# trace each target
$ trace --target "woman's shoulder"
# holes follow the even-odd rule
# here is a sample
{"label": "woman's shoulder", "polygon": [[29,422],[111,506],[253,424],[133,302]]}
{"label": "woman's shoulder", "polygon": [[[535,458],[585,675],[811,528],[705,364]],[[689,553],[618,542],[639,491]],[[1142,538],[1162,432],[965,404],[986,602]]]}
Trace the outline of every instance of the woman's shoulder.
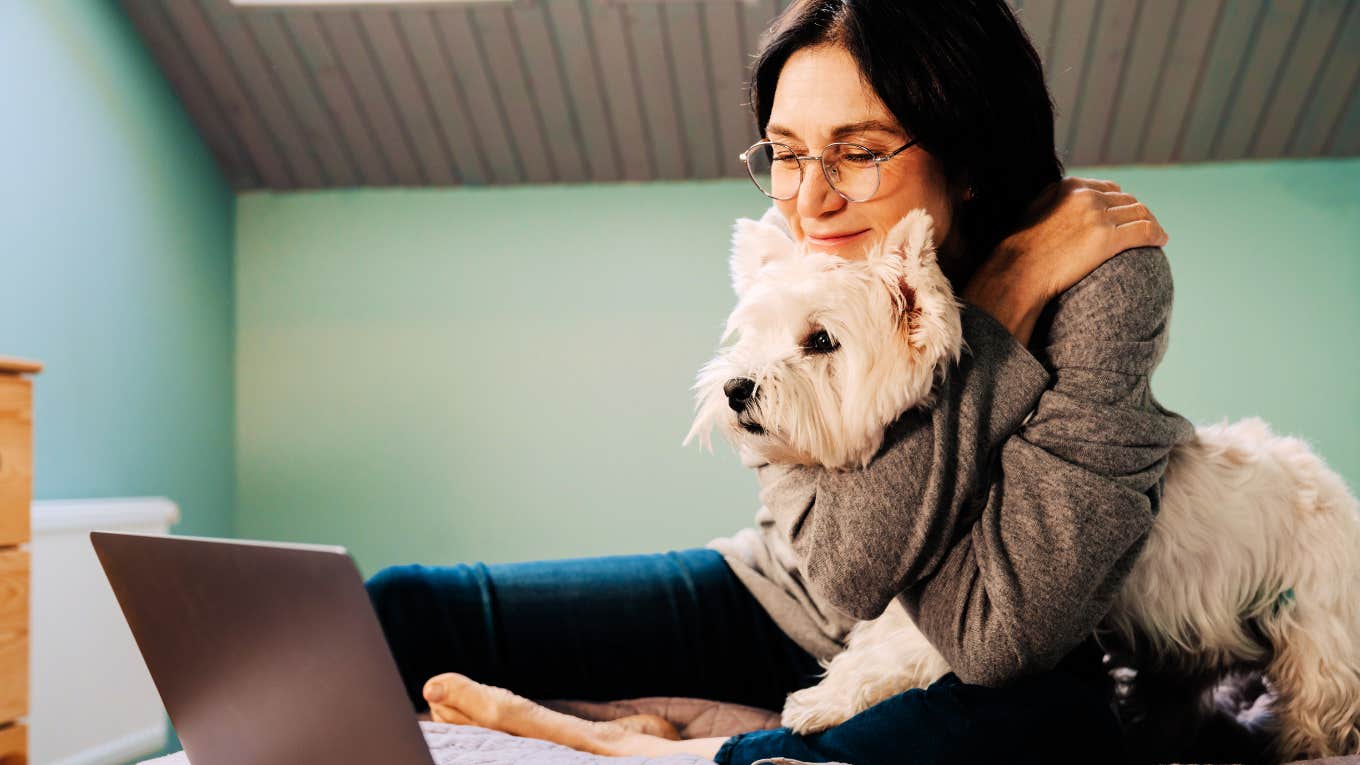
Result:
{"label": "woman's shoulder", "polygon": [[1139,247],[1119,252],[1051,302],[1052,325],[1049,334],[1051,342],[1076,332],[1086,334],[1095,329],[1103,336],[1126,339],[1144,339],[1165,331],[1174,298],[1174,287],[1169,260],[1161,247]]}
{"label": "woman's shoulder", "polygon": [[1174,290],[1170,265],[1161,247],[1141,247],[1124,251],[1112,257],[1049,304],[1036,327],[1036,335],[1044,334],[1039,343],[1041,360],[1046,367],[1086,367],[1139,375],[1150,374],[1164,355],[1169,342],[1169,329]]}

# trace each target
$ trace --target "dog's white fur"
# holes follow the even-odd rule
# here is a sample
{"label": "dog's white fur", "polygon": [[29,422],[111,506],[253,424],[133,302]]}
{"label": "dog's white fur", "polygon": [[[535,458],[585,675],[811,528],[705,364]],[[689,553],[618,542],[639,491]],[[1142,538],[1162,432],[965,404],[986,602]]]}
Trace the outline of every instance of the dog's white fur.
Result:
{"label": "dog's white fur", "polygon": [[[754,380],[757,403],[748,412],[774,437],[742,440],[768,461],[842,466],[867,464],[881,444],[885,425],[912,406],[929,404],[934,381],[958,358],[963,347],[960,314],[948,282],[935,263],[929,216],[922,209],[907,216],[892,229],[888,238],[920,256],[909,258],[879,248],[853,267],[834,255],[810,251],[795,256],[790,238],[776,227],[744,218],[736,221],[731,266],[733,285],[741,300],[726,324],[724,337],[737,339],[699,372],[696,420],[685,443],[697,435],[706,447],[711,427],[722,420],[741,431],[722,388],[729,379],[745,377]],[[806,354],[799,349],[815,329],[825,329],[833,338],[855,338],[833,354]]]}
{"label": "dog's white fur", "polygon": [[[1274,692],[1275,739],[1278,756],[1360,754],[1360,507],[1342,480],[1300,439],[1274,436],[1263,421],[1254,419],[1197,428],[1197,439],[1174,448],[1166,469],[1161,511],[1137,562],[1102,626],[1128,642],[1151,646],[1156,661],[1192,677],[1216,676],[1244,666],[1262,668]],[[930,215],[918,209],[907,215],[859,262],[799,247],[779,228],[744,218],[735,223],[731,271],[739,301],[723,333],[728,343],[697,377],[695,421],[685,443],[697,436],[705,444],[716,425],[751,462],[819,464],[836,470],[864,466],[880,448],[886,427],[909,408],[932,405],[932,390],[964,350],[959,305],[936,262]],[[824,730],[900,691],[928,685],[950,669],[895,600],[880,618],[856,625],[818,685],[789,695],[782,722],[801,734]],[[755,382],[754,392],[740,414],[730,406],[723,384],[743,377]],[[823,329],[840,344],[834,352],[811,352],[808,338]]]}

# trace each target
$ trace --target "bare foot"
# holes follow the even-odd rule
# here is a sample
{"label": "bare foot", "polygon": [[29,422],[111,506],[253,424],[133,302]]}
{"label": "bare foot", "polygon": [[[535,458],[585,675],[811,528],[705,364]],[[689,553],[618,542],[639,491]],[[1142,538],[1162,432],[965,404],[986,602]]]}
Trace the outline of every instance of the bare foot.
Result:
{"label": "bare foot", "polygon": [[441,722],[476,725],[520,736],[555,742],[578,750],[609,756],[642,755],[661,755],[683,753],[699,754],[711,758],[725,739],[717,738],[681,741],[673,726],[661,718],[651,715],[636,715],[623,721],[593,722],[551,710],[504,689],[480,684],[458,673],[445,673],[432,678],[425,684],[424,695],[430,706],[432,719]]}

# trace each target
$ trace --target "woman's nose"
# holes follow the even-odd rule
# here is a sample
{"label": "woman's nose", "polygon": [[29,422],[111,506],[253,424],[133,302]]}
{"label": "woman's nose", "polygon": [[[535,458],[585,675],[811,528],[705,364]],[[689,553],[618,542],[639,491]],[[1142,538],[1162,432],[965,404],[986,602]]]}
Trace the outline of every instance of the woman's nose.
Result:
{"label": "woman's nose", "polygon": [[798,191],[797,208],[800,218],[815,219],[843,207],[848,203],[828,183],[820,163],[815,161],[805,163],[800,187]]}

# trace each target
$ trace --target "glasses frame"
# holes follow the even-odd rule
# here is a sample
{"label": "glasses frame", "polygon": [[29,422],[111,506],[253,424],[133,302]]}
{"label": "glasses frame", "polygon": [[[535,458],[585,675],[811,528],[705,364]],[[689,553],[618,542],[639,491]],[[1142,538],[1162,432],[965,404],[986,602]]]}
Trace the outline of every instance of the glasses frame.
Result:
{"label": "glasses frame", "polygon": [[[754,185],[767,197],[780,201],[796,198],[804,179],[804,162],[814,160],[820,165],[823,176],[831,189],[848,202],[866,202],[873,198],[881,184],[881,173],[880,164],[893,158],[903,151],[917,144],[917,139],[910,140],[899,148],[887,153],[880,153],[860,144],[849,142],[834,142],[826,145],[820,155],[799,155],[786,144],[765,139],[752,144],[747,150],[738,155]],[[828,169],[822,159],[827,150],[836,146],[849,146],[860,150],[873,156],[874,168],[876,172],[874,189],[862,199],[854,199],[842,192],[831,179]],[[784,197],[777,197],[762,188],[748,162],[748,156],[758,147],[767,145],[782,147],[789,151],[798,162],[799,170],[799,181],[792,195]]]}

